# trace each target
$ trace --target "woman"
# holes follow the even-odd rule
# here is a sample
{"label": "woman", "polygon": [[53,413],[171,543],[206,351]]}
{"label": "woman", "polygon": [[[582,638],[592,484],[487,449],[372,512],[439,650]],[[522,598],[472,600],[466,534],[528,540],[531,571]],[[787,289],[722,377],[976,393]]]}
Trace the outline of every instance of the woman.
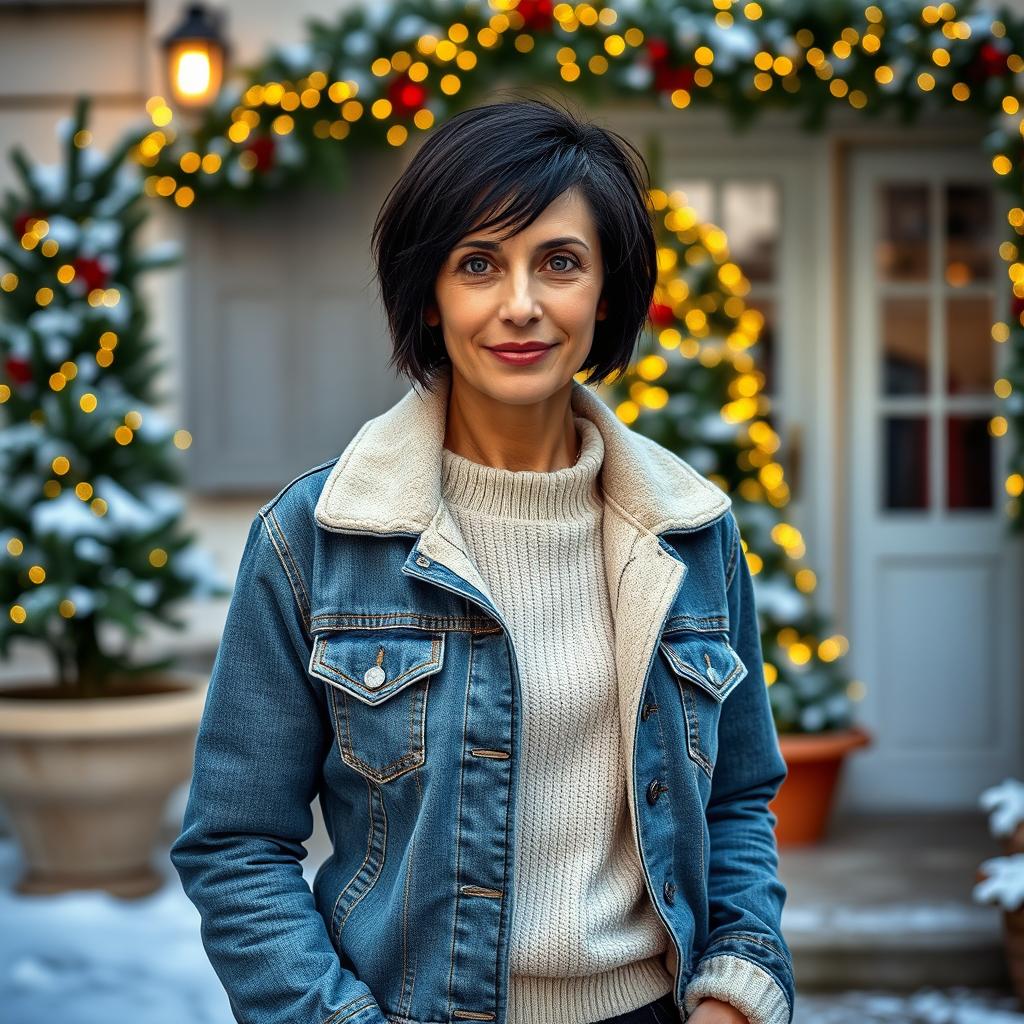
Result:
{"label": "woman", "polygon": [[[201,915],[203,941],[238,1019],[253,1024],[438,1024],[442,1022],[789,1024],[794,997],[791,959],[779,928],[783,899],[768,803],[785,776],[766,695],[752,583],[729,498],[679,458],[623,424],[575,375],[599,381],[627,367],[651,302],[657,271],[644,161],[627,141],[546,101],[524,100],[466,109],[429,136],[389,194],[373,232],[374,253],[397,366],[415,385],[394,407],[365,423],[339,457],[299,475],[259,511],[250,527],[202,721],[184,826],[170,856]],[[309,890],[299,868],[318,796],[334,849]]]}

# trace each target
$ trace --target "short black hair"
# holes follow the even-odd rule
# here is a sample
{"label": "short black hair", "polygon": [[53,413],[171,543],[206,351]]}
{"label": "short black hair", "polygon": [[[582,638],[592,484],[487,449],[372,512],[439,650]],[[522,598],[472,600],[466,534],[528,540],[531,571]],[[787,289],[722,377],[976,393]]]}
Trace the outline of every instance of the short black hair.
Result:
{"label": "short black hair", "polygon": [[581,370],[587,372],[586,384],[627,370],[648,315],[657,279],[656,244],[649,200],[650,172],[642,155],[626,138],[611,130],[588,122],[544,96],[499,102],[467,108],[449,117],[429,135],[387,195],[374,224],[371,247],[393,347],[390,366],[429,389],[449,360],[440,325],[433,327],[424,322],[425,306],[435,301],[434,286],[438,272],[456,244],[471,231],[511,225],[503,240],[528,226],[564,191],[576,187],[587,201],[595,219],[602,248],[606,317],[596,322],[591,354]]}

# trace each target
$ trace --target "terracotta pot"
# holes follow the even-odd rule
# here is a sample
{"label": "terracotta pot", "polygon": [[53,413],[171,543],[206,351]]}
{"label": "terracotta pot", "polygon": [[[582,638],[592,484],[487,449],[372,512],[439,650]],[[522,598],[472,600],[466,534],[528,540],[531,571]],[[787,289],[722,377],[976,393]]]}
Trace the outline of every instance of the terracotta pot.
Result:
{"label": "terracotta pot", "polygon": [[208,678],[191,673],[170,672],[113,685],[103,697],[77,699],[62,697],[55,686],[0,688],[0,795],[21,848],[26,871],[15,887],[20,893],[52,893],[84,888],[99,888],[123,897],[139,897],[157,890],[164,880],[150,863],[168,796],[191,776],[196,734],[206,697]]}
{"label": "terracotta pot", "polygon": [[769,807],[777,819],[775,833],[778,847],[814,844],[824,837],[843,760],[848,753],[871,742],[870,734],[859,726],[810,734],[779,733],[780,748],[788,767],[788,775]]}

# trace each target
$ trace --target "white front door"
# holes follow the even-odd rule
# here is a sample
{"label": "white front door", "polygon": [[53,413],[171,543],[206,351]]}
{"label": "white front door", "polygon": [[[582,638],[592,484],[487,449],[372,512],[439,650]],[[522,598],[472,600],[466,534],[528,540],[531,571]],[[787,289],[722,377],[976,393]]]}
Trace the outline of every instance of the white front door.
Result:
{"label": "white front door", "polygon": [[859,718],[874,733],[874,744],[849,759],[845,786],[854,804],[879,808],[976,807],[979,790],[1021,770],[1023,542],[1009,538],[1004,515],[1007,438],[993,435],[992,420],[1002,412],[993,388],[1007,362],[1007,347],[993,342],[992,325],[1007,318],[1009,286],[998,246],[1005,234],[1007,202],[980,147],[886,148],[854,151],[849,166],[849,338],[845,376],[849,625],[851,672],[867,686]]}

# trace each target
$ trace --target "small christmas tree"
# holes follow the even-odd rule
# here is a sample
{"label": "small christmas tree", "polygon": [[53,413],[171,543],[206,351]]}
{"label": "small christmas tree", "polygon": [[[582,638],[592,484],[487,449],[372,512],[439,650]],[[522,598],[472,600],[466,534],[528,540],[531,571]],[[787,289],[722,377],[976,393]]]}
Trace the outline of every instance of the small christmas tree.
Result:
{"label": "small christmas tree", "polygon": [[0,422],[0,655],[7,656],[14,637],[45,645],[54,656],[59,684],[70,694],[85,696],[104,693],[113,676],[146,673],[172,665],[174,656],[143,663],[132,658],[132,645],[147,617],[181,630],[186,624],[171,617],[171,606],[180,599],[231,592],[209,559],[180,527],[183,505],[175,450],[189,447],[189,433],[172,429],[152,406],[159,365],[138,283],[141,273],[179,261],[174,247],[158,246],[140,253],[137,232],[148,215],[140,170],[127,157],[147,128],[131,131],[105,156],[94,150],[86,123],[89,101],[81,97],[73,115],[59,124],[64,160],[53,166],[33,165],[19,148],[10,153],[22,190],[5,194],[0,231]]}
{"label": "small christmas tree", "polygon": [[621,419],[675,453],[730,494],[754,580],[769,696],[778,732],[813,732],[850,727],[854,700],[862,696],[863,684],[844,675],[841,659],[848,649],[845,637],[829,632],[827,617],[813,607],[809,596],[817,585],[814,571],[801,563],[805,552],[801,532],[780,513],[790,494],[781,467],[773,456],[781,441],[766,418],[770,405],[762,393],[766,377],[756,355],[763,315],[742,300],[748,283],[739,266],[730,260],[723,231],[700,220],[677,194],[653,189],[651,199],[659,235],[659,280],[639,356],[627,374],[608,385],[608,395]]}

